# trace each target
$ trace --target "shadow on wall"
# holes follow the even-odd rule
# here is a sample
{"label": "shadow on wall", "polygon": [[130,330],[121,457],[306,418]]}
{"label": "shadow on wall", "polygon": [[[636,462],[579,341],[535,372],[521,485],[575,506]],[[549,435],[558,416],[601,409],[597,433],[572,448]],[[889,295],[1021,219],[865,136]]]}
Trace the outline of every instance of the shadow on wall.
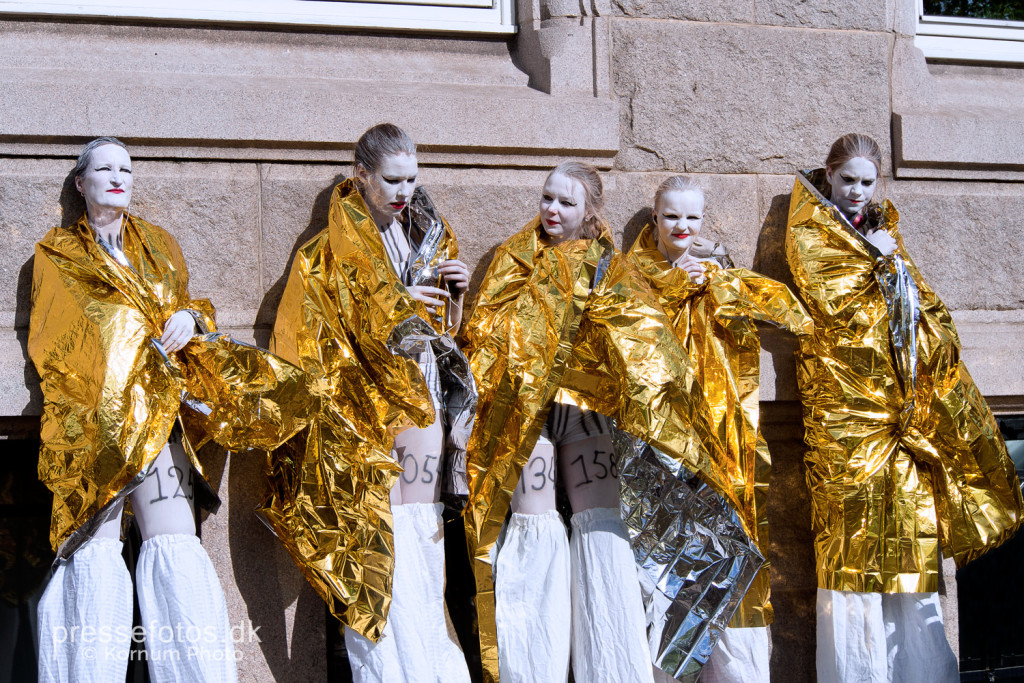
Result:
{"label": "shadow on wall", "polygon": [[[785,239],[789,212],[790,194],[774,196],[758,237],[753,264],[753,270],[761,274],[784,284],[795,294],[797,292],[785,254]],[[763,335],[763,347],[771,353],[776,380],[775,396],[786,395],[788,387],[779,385],[783,378],[795,378],[795,366],[793,353],[796,349],[793,337],[789,335]]]}
{"label": "shadow on wall", "polygon": [[[761,404],[761,427],[772,457],[772,469],[768,513],[771,536],[770,552],[773,606],[775,611],[775,625],[772,632],[771,676],[777,680],[812,683],[815,679],[815,630],[816,576],[811,525],[810,495],[805,481],[803,430],[799,401],[776,401]],[[785,242],[790,194],[774,196],[759,233],[752,270],[785,284],[795,292],[785,253]],[[782,383],[792,383],[795,375],[794,352],[797,348],[793,336],[788,334],[763,334],[762,345],[771,354],[776,378],[776,395],[793,392]]]}
{"label": "shadow on wall", "polygon": [[[255,514],[256,508],[262,503],[266,488],[264,469],[266,454],[260,451],[250,451],[246,453],[232,453],[228,481],[228,537],[235,584],[246,606],[247,616],[258,631],[260,649],[272,675],[271,680],[282,681],[313,680],[323,675],[325,654],[323,631],[326,607],[307,582],[281,544]],[[295,611],[289,619],[289,610]]]}
{"label": "shadow on wall", "polygon": [[62,187],[59,201],[61,209],[61,227],[67,227],[77,222],[85,211],[85,204],[84,199],[75,185],[75,179],[73,172],[69,172],[64,181]]}
{"label": "shadow on wall", "polygon": [[644,227],[650,223],[653,211],[652,207],[644,207],[630,217],[623,229],[621,248],[624,253],[627,253],[639,236]]}
{"label": "shadow on wall", "polygon": [[296,253],[308,241],[327,228],[330,203],[331,197],[336,186],[347,178],[344,174],[339,173],[330,184],[318,193],[313,201],[308,224],[297,237],[288,258],[288,267],[283,274],[266,292],[257,313],[254,335],[256,344],[264,349],[268,347],[277,312]]}
{"label": "shadow on wall", "polygon": [[767,509],[770,530],[771,596],[775,619],[771,628],[772,646],[770,667],[772,680],[793,683],[814,683],[816,644],[816,578],[809,493],[805,483],[803,431],[800,419],[800,404],[796,402],[761,403],[761,429],[773,460]]}
{"label": "shadow on wall", "polygon": [[785,247],[785,239],[789,210],[790,194],[774,195],[758,238],[752,270],[783,283],[795,291],[793,280],[786,258]]}
{"label": "shadow on wall", "polygon": [[37,417],[42,413],[43,396],[40,384],[40,379],[28,353],[28,344],[29,324],[31,309],[31,292],[34,263],[34,255],[21,266],[18,278],[15,317],[15,334],[22,352],[24,367],[23,373],[25,386],[29,394],[28,402],[22,409],[22,415],[27,416]]}
{"label": "shadow on wall", "polygon": [[497,250],[500,245],[495,244],[491,246],[481,257],[471,274],[469,288],[467,291],[464,307],[462,321],[463,327],[473,314],[479,296],[480,290],[488,269],[494,258]]}

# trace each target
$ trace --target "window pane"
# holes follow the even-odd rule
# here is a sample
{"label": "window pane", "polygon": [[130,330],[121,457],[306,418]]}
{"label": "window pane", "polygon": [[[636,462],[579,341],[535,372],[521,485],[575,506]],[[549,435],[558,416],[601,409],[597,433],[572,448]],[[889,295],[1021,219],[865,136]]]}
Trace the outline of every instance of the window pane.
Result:
{"label": "window pane", "polygon": [[[1021,668],[1024,664],[1024,642],[1020,637],[1024,624],[1024,592],[1014,589],[1024,568],[1024,533],[1017,533],[1014,537],[957,572],[960,646],[960,668],[963,681],[1019,681]],[[1016,467],[1018,476],[1024,478],[1024,415],[997,416],[998,423]]]}
{"label": "window pane", "polygon": [[1012,20],[1024,21],[1024,4],[1019,0],[924,0],[924,14],[936,16],[965,17],[983,19]]}

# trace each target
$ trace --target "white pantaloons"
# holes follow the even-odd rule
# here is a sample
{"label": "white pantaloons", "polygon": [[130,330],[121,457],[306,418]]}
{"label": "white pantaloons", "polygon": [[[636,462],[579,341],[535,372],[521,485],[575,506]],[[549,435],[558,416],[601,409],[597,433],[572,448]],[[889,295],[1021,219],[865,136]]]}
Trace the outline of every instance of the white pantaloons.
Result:
{"label": "white pantaloons", "polygon": [[403,683],[406,679],[403,673],[390,617],[385,625],[381,638],[375,643],[346,626],[344,631],[346,648],[353,679],[353,683],[381,683],[390,682]]}
{"label": "white pantaloons", "polygon": [[498,646],[499,676],[502,683],[531,683],[540,682],[563,683],[568,680],[571,642],[570,552],[566,529],[558,512],[552,510],[539,514],[513,513],[506,529],[505,538],[495,561],[495,616]]}
{"label": "white pantaloons", "polygon": [[898,683],[954,683],[959,680],[958,664],[945,636],[938,593],[897,593],[891,594],[833,591],[819,588],[817,595],[817,669],[819,683],[887,682]]}
{"label": "white pantaloons", "polygon": [[441,503],[408,503],[392,506],[395,561],[392,589],[392,600],[387,622],[381,640],[375,644],[346,627],[346,641],[354,682],[361,683],[469,683],[470,678],[466,661],[450,621],[444,599],[445,581],[444,541]]}
{"label": "white pantaloons", "polygon": [[470,679],[465,657],[459,645],[445,605],[445,566],[442,509],[442,503],[408,503],[391,508],[394,519],[396,560],[392,593],[393,598],[389,619],[392,623],[406,679],[411,683],[469,683]]}
{"label": "white pantaloons", "polygon": [[106,683],[125,680],[131,639],[133,607],[131,578],[121,554],[122,542],[107,538],[95,538],[82,545],[70,559],[59,563],[41,597],[38,609],[38,670],[40,683]]}
{"label": "white pantaloons", "polygon": [[891,683],[957,683],[960,679],[957,660],[946,638],[939,596],[937,592],[883,594],[882,599],[887,648],[887,667]]}
{"label": "white pantaloons", "polygon": [[575,680],[591,683],[653,683],[653,668],[646,632],[646,621],[637,571],[627,528],[617,508],[593,508],[576,513],[572,519],[573,532],[570,543],[572,574],[572,663]]}
{"label": "white pantaloons", "polygon": [[136,569],[136,580],[142,624],[145,629],[148,669],[153,683],[236,683],[237,669],[225,598],[218,577],[197,536],[186,534],[160,534],[142,542]]}
{"label": "white pantaloons", "polygon": [[768,627],[749,627],[747,628],[726,628],[701,673],[701,683],[770,683],[770,636]]}

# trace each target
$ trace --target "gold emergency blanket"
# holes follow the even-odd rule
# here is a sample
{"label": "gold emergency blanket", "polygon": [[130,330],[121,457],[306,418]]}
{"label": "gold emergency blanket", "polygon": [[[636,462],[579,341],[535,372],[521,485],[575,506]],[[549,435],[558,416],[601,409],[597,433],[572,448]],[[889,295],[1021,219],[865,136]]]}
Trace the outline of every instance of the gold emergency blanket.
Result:
{"label": "gold emergency blanket", "polygon": [[[647,225],[627,254],[658,296],[659,302],[672,321],[673,327],[704,392],[705,402],[701,406],[709,412],[708,421],[712,428],[712,438],[704,444],[724,472],[744,510],[752,510],[756,523],[749,531],[765,559],[768,555],[767,500],[771,463],[767,445],[759,431],[760,336],[755,321],[773,324],[799,335],[809,334],[814,327],[809,316],[787,286],[744,269],[724,269],[712,261],[704,260],[705,280],[700,285],[692,281],[684,269],[674,268],[657,249],[653,226]],[[768,562],[764,563],[732,620],[732,627],[766,626],[772,622]]]}
{"label": "gold emergency blanket", "polygon": [[[40,376],[44,399],[38,476],[54,493],[50,542],[60,557],[69,557],[105,517],[97,513],[119,502],[144,479],[149,466],[162,449],[181,410],[185,446],[198,473],[203,474],[193,450],[212,438],[227,449],[273,448],[302,428],[309,409],[303,372],[270,354],[215,332],[212,307],[208,301],[189,298],[188,273],[178,244],[170,234],[135,217],[127,217],[123,230],[125,266],[108,247],[97,243],[84,215],[74,226],[52,229],[36,246],[28,352]],[[196,335],[184,349],[168,358],[158,341],[168,318],[181,309],[190,310],[204,334]]]}
{"label": "gold emergency blanket", "polygon": [[616,419],[618,428],[646,441],[704,478],[742,514],[745,524],[755,525],[754,509],[745,510],[725,471],[703,447],[712,436],[707,413],[692,405],[703,400],[703,392],[668,320],[642,276],[614,247],[607,229],[595,240],[574,240],[545,248],[539,220],[535,219],[499,247],[485,277],[475,309],[465,329],[466,349],[479,389],[479,411],[468,454],[469,500],[465,515],[468,541],[477,584],[476,598],[485,678],[496,682],[498,674],[491,553],[509,509],[512,494],[554,402],[574,403]]}
{"label": "gold emergency blanket", "polygon": [[[450,441],[468,440],[476,398],[468,364],[439,320],[434,319],[410,295],[391,265],[379,232],[354,182],[348,179],[337,186],[331,199],[328,228],[298,250],[278,312],[271,348],[310,374],[321,404],[308,429],[269,456],[270,493],[259,512],[337,618],[374,642],[383,631],[390,605],[393,558],[392,518],[388,494],[402,470],[391,454],[394,437],[407,427],[431,425],[435,416],[430,392],[414,356],[430,346],[436,358],[444,392],[445,423]],[[458,248],[451,228],[438,217],[429,221],[413,261],[417,273],[434,270],[442,260],[457,258]],[[419,188],[410,207],[415,221],[428,201]]]}
{"label": "gold emergency blanket", "polygon": [[[939,550],[961,566],[1010,537],[1021,523],[1022,498],[1014,467],[989,408],[960,359],[960,343],[949,312],[921,276],[906,251],[898,229],[899,214],[888,200],[876,213],[878,224],[897,240],[898,251],[885,258],[825,198],[830,192],[822,169],[798,175],[791,199],[786,251],[795,282],[815,322],[814,335],[802,337],[798,368],[805,428],[807,479],[811,495],[820,588],[865,592],[935,592],[938,588]],[[892,286],[901,270],[909,276]]]}

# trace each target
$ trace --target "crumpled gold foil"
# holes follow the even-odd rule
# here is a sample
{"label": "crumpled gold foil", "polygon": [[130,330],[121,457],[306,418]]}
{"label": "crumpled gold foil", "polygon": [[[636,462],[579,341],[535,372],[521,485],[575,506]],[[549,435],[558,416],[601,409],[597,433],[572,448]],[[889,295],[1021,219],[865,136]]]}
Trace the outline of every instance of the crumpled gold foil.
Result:
{"label": "crumpled gold foil", "polygon": [[[270,455],[268,469],[270,492],[259,512],[337,618],[367,638],[378,641],[388,617],[394,559],[390,491],[402,469],[390,455],[395,435],[412,426],[425,427],[435,420],[432,398],[414,356],[429,343],[437,359],[444,394],[445,424],[450,444],[467,443],[475,409],[476,391],[467,361],[446,332],[447,309],[437,319],[428,314],[423,304],[412,299],[390,263],[379,232],[353,180],[346,180],[336,187],[330,203],[328,228],[300,248],[294,259],[275,325],[272,349],[307,372],[320,405],[307,430]],[[421,245],[413,259],[416,279],[443,260],[457,258],[458,248],[451,229],[434,211],[420,188],[412,201],[413,229],[421,230]]]}
{"label": "crumpled gold foil", "polygon": [[[41,378],[44,399],[38,476],[54,493],[50,541],[60,557],[69,557],[104,519],[98,513],[119,502],[144,479],[147,469],[164,445],[181,410],[185,443],[197,473],[203,474],[193,450],[211,438],[229,449],[274,447],[303,427],[309,408],[303,372],[266,352],[214,332],[213,308],[207,300],[192,300],[188,293],[188,273],[178,244],[170,234],[135,217],[128,217],[124,227],[124,253],[131,266],[122,265],[95,237],[84,216],[71,227],[53,229],[36,246],[28,350]],[[204,334],[196,336],[182,351],[167,357],[158,341],[168,318],[181,309],[190,310]]]}
{"label": "crumpled gold foil", "polygon": [[466,347],[480,393],[477,426],[471,437],[468,455],[469,499],[465,516],[468,540],[477,584],[476,597],[485,679],[498,680],[491,553],[508,510],[512,494],[554,401],[577,404],[614,418],[619,428],[653,445],[706,480],[742,514],[745,525],[757,525],[753,509],[744,510],[725,469],[713,459],[704,445],[712,436],[707,412],[696,409],[694,403],[702,401],[702,390],[665,314],[642,276],[613,245],[606,228],[597,239],[569,241],[547,248],[542,240],[538,217],[499,247],[483,281],[477,304],[465,329]]}
{"label": "crumpled gold foil", "polygon": [[[805,309],[785,285],[745,269],[723,268],[716,261],[720,259],[731,265],[728,255],[708,254],[717,260],[703,260],[705,279],[700,285],[692,281],[684,269],[674,268],[657,249],[654,227],[646,225],[627,254],[659,297],[659,303],[672,320],[674,329],[704,391],[703,409],[709,411],[708,420],[713,429],[712,438],[706,444],[711,456],[720,464],[744,509],[753,511],[756,522],[750,533],[765,559],[768,555],[767,499],[771,467],[770,453],[759,429],[760,336],[755,322],[769,323],[799,335],[809,334],[814,326]],[[729,625],[736,627],[766,626],[772,622],[768,564],[766,560]]]}
{"label": "crumpled gold foil", "polygon": [[[797,286],[815,322],[815,334],[802,337],[797,371],[804,409],[807,479],[810,488],[820,588],[866,592],[933,592],[938,589],[939,549],[961,566],[1009,538],[1021,524],[1022,500],[1017,477],[994,418],[960,358],[960,343],[949,312],[923,279],[907,253],[898,229],[899,214],[888,200],[880,208],[878,224],[897,240],[898,250],[885,258],[824,198],[829,192],[823,169],[799,174],[792,194],[786,244],[787,257]],[[882,288],[878,279],[892,276],[895,259],[901,260],[918,293],[917,313],[907,284]],[[916,319],[915,339],[899,329]],[[914,350],[899,348],[909,339]]]}

